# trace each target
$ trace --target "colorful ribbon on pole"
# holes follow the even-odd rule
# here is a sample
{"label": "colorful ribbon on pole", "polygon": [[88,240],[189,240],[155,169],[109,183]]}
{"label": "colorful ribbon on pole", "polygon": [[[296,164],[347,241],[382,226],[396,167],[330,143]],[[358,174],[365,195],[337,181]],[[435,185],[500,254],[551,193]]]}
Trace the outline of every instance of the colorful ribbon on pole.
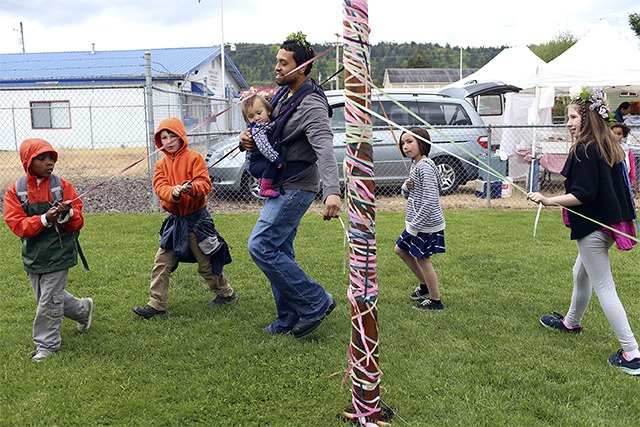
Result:
{"label": "colorful ribbon on pole", "polygon": [[352,309],[351,321],[352,331],[348,354],[350,365],[345,378],[350,375],[352,382],[351,390],[353,412],[345,414],[363,426],[376,426],[380,416],[380,380],[382,375],[378,362],[379,356],[377,310],[378,295],[375,226],[375,208],[372,137],[372,124],[370,115],[362,108],[370,109],[370,54],[367,0],[352,1],[344,0],[343,33],[345,41],[343,59],[345,70],[345,115],[347,147],[345,161],[346,193],[349,223],[348,233],[350,272],[350,285],[347,293]]}

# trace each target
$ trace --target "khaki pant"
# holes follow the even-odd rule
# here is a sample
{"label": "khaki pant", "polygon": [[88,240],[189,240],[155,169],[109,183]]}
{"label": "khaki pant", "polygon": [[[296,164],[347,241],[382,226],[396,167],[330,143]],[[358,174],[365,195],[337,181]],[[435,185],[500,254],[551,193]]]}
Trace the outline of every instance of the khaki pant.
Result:
{"label": "khaki pant", "polygon": [[[169,277],[172,269],[178,260],[173,254],[173,250],[167,250],[159,248],[156,254],[154,266],[152,272],[150,287],[149,291],[150,297],[148,305],[157,310],[164,311],[167,309]],[[214,274],[211,266],[210,257],[204,254],[199,247],[194,233],[189,233],[189,247],[193,254],[198,264],[198,272],[204,279],[212,292],[221,297],[230,297],[234,292],[223,273],[219,275]]]}

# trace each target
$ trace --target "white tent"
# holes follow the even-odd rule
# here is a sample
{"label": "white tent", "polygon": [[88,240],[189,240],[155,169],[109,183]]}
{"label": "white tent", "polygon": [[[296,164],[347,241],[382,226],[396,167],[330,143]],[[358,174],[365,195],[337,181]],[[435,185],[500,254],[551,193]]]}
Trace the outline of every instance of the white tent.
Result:
{"label": "white tent", "polygon": [[[601,20],[591,28],[589,32],[571,47],[540,70],[535,83],[535,100],[530,112],[530,122],[537,123],[551,123],[543,112],[549,111],[554,104],[556,90],[566,91],[572,86],[576,85],[585,86],[599,86],[605,89],[614,87],[618,89],[634,89],[640,86],[640,49],[637,42],[633,42],[605,20]],[[559,148],[548,144],[547,149],[559,154],[566,148],[566,142]],[[535,156],[535,142],[532,147]]]}
{"label": "white tent", "polygon": [[536,101],[537,111],[532,111],[533,115],[537,114],[536,123],[547,123],[540,116],[540,112],[553,106],[556,89],[567,91],[569,87],[576,85],[587,86],[599,86],[605,88],[630,89],[637,90],[640,86],[640,47],[637,40],[632,41],[605,20],[601,20],[582,38],[562,54],[550,62],[540,71],[536,80]]}
{"label": "white tent", "polygon": [[533,88],[535,86],[537,74],[540,68],[547,64],[535,54],[526,46],[515,46],[503,50],[491,60],[476,72],[458,81],[451,84],[446,87],[461,87],[469,83],[482,82],[496,80],[525,89]]}
{"label": "white tent", "polygon": [[[497,80],[520,88],[524,91],[535,88],[537,76],[546,63],[526,46],[522,45],[504,49],[480,69],[467,77],[449,85],[449,87],[462,87],[468,84]],[[495,124],[522,124],[531,123],[530,116],[530,108],[533,103],[534,97],[531,90],[530,93],[505,93],[505,110],[501,121]],[[507,128],[503,129],[498,128],[493,131],[494,141],[500,141],[500,153],[502,160],[507,160],[519,147],[524,141],[528,141],[529,137],[523,135],[527,130]],[[518,176],[526,173],[526,166],[518,164],[510,161],[510,174]],[[549,108],[548,115],[550,121],[551,114]]]}
{"label": "white tent", "polygon": [[535,98],[534,106],[531,110],[530,121],[534,123],[551,123],[542,116],[541,112],[549,110],[553,105],[557,89],[566,92],[573,85],[587,86],[599,86],[605,89],[614,87],[619,90],[640,90],[640,47],[637,40],[632,41],[621,33],[619,29],[611,25],[605,20],[601,20],[591,28],[589,32],[568,49],[541,69],[536,80]]}
{"label": "white tent", "polygon": [[640,50],[637,41],[632,42],[617,29],[604,20],[600,20],[588,33],[565,52],[550,62],[541,70],[535,83],[536,87],[547,87],[551,86],[567,88],[574,85],[591,86],[640,86]]}

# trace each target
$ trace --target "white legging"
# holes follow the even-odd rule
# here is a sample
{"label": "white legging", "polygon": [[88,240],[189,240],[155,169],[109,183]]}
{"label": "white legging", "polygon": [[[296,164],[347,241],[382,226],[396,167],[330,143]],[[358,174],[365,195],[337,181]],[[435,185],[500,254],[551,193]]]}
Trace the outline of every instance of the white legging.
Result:
{"label": "white legging", "polygon": [[617,294],[610,265],[609,250],[614,242],[613,238],[602,231],[598,230],[577,241],[578,255],[573,268],[574,285],[570,307],[565,320],[567,325],[574,326],[580,324],[591,298],[592,288],[595,292],[603,311],[614,331],[624,351],[632,351],[639,348],[629,324],[625,310]]}

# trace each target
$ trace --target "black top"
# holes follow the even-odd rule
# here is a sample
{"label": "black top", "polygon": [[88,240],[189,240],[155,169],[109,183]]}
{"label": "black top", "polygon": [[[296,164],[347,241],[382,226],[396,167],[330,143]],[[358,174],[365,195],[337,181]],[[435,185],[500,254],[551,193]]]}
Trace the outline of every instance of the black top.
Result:
{"label": "black top", "polygon": [[[626,170],[623,162],[616,164],[612,167],[608,166],[602,158],[594,142],[585,150],[585,142],[579,142],[574,155],[570,154],[561,173],[565,178],[565,189],[567,194],[571,193],[584,204],[570,208],[576,213],[568,212],[571,231],[571,239],[580,239],[602,227],[590,219],[609,226],[618,223],[634,219],[635,214],[631,199],[630,192],[624,177]],[[586,217],[579,216],[576,212]]]}

